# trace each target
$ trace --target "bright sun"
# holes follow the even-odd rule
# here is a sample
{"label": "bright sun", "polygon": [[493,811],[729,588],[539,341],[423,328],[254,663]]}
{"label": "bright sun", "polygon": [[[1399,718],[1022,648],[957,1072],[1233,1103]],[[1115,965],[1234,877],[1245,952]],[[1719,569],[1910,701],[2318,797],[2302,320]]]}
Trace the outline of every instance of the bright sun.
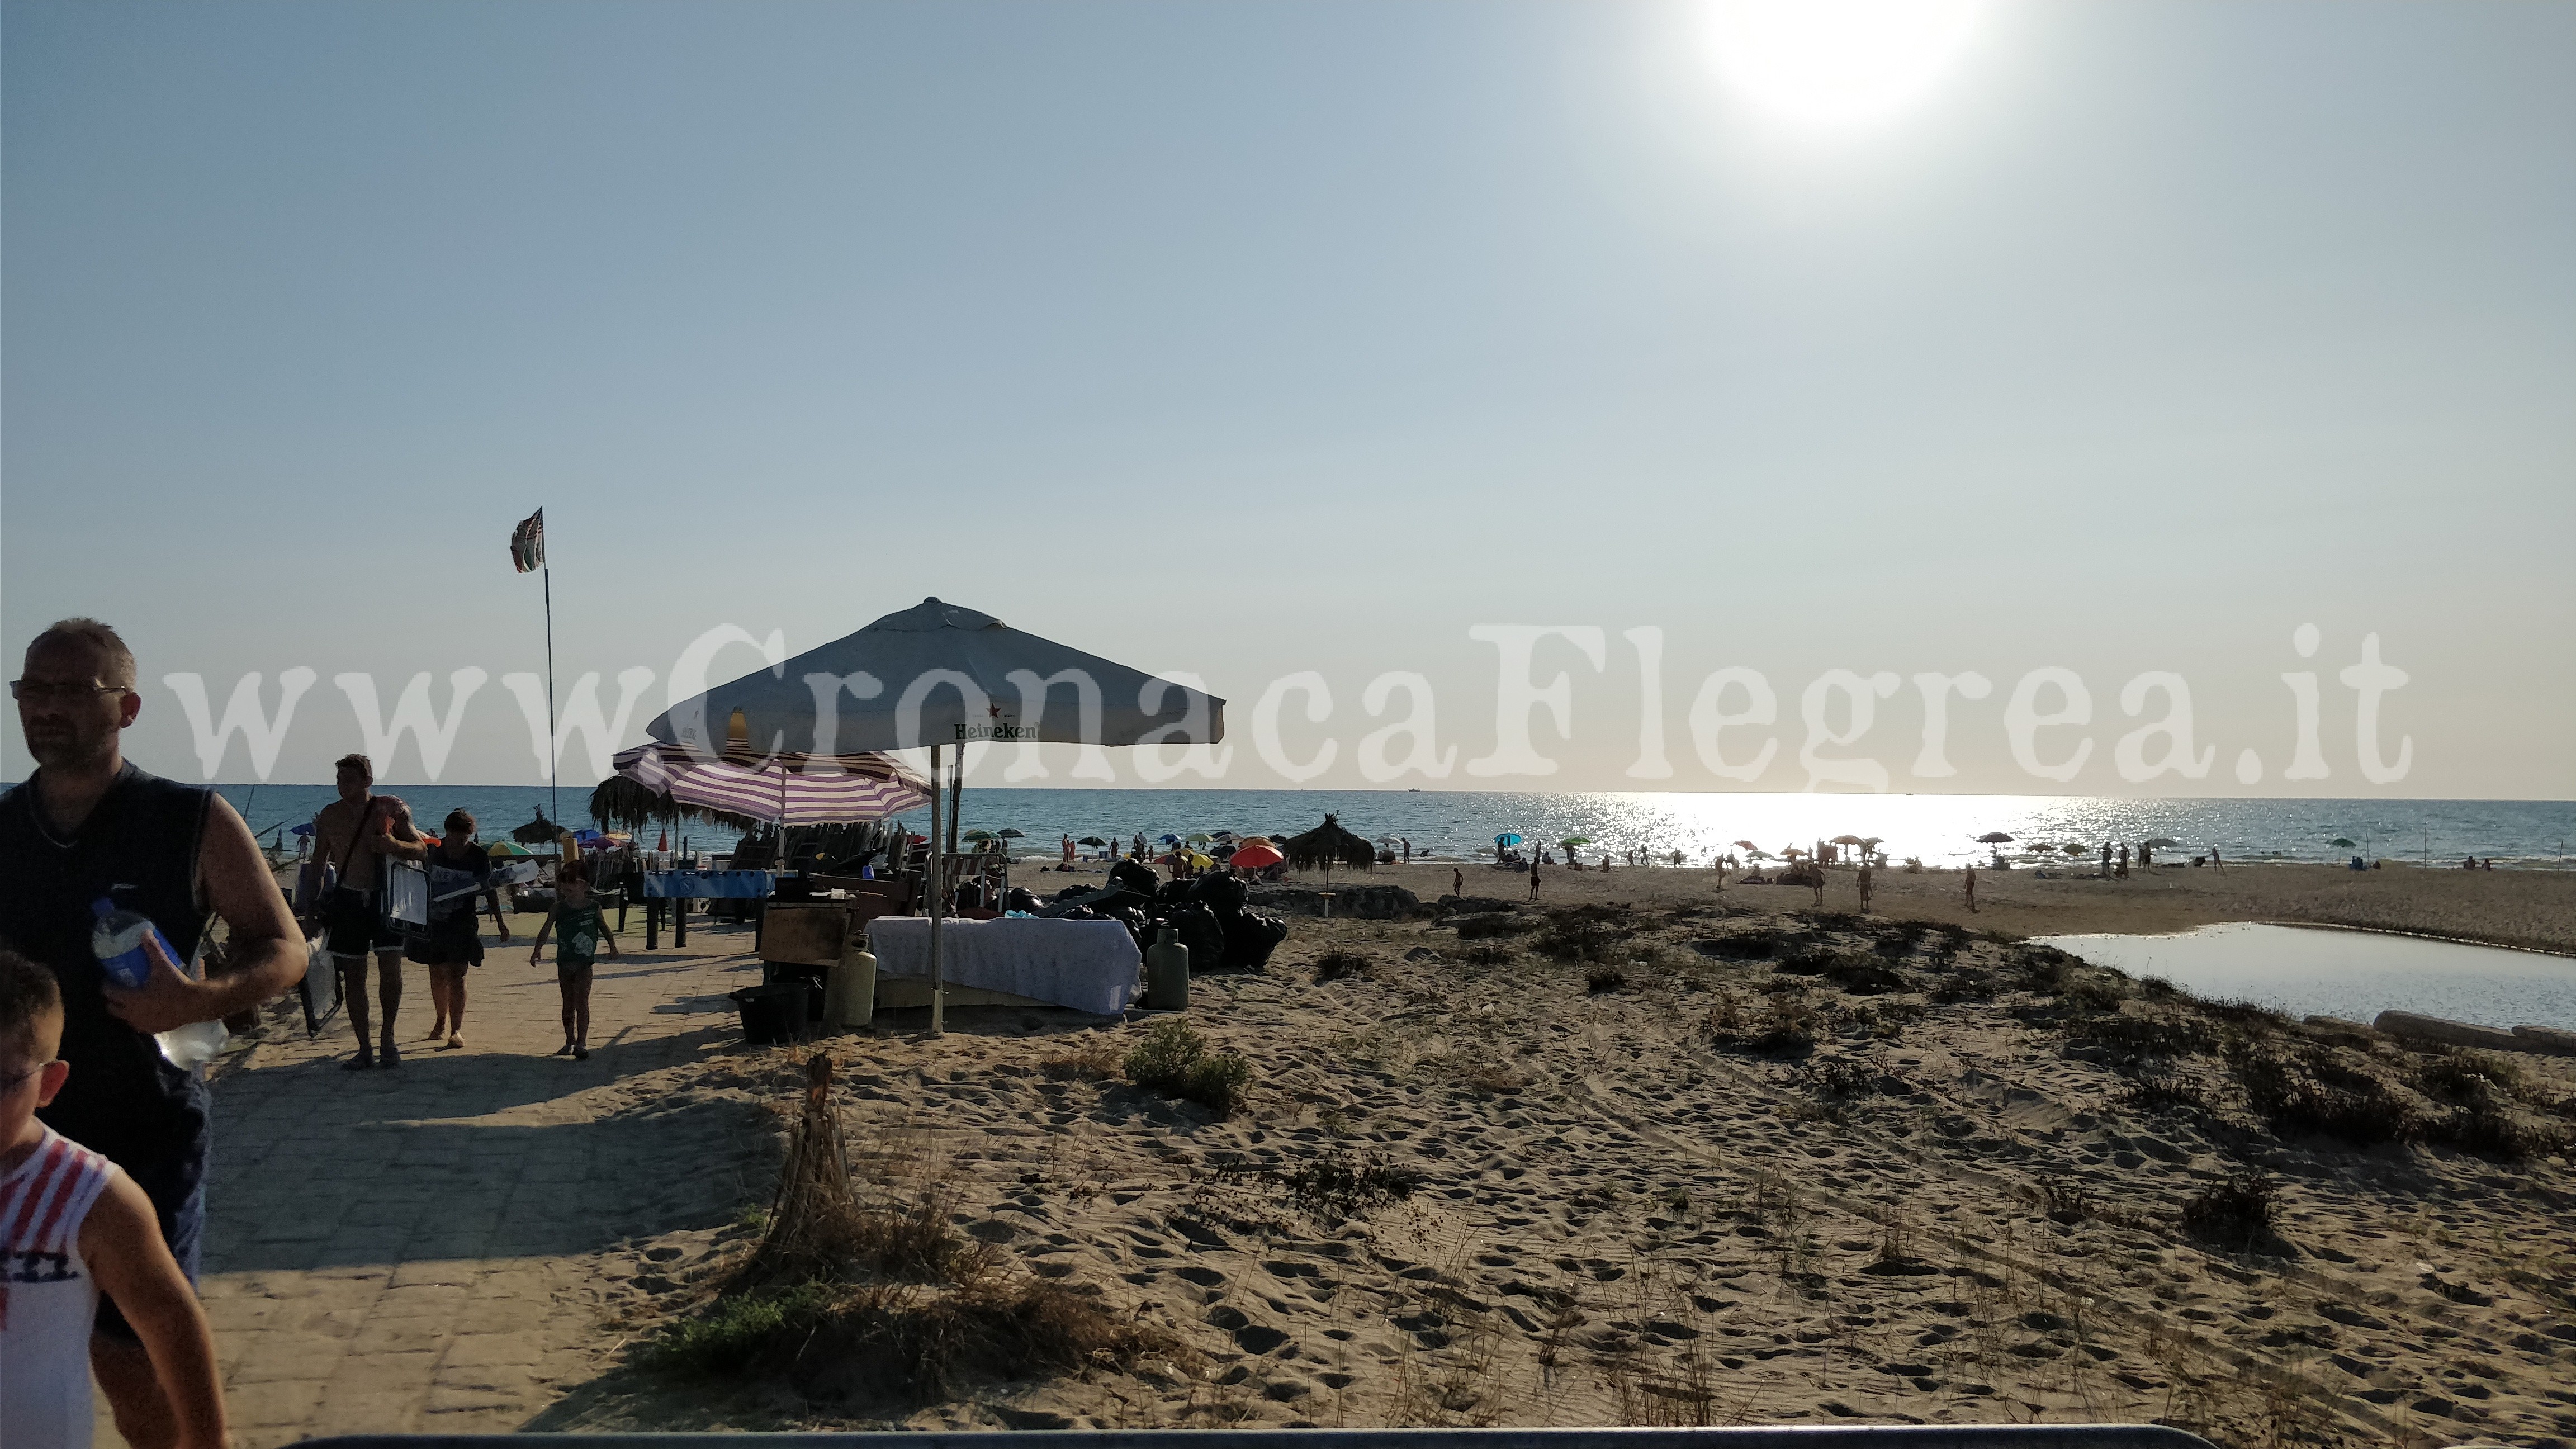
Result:
{"label": "bright sun", "polygon": [[1967,47],[1988,10],[1986,0],[1716,0],[1707,36],[1716,63],[1724,77],[1757,106],[1792,121],[1835,127],[1863,124],[1888,116],[1929,91]]}

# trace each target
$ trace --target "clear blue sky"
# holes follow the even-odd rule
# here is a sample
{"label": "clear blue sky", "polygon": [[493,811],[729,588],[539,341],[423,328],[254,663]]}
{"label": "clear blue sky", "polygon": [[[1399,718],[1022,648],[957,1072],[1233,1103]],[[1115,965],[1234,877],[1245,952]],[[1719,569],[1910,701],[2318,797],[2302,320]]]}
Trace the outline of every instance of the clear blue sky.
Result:
{"label": "clear blue sky", "polygon": [[[1334,736],[1347,772],[1375,674],[1424,672],[1462,760],[1492,746],[1495,652],[1466,636],[1475,623],[1592,623],[1608,632],[1605,672],[1550,644],[1540,670],[1575,673],[1575,735],[1550,786],[1617,787],[1637,748],[1637,666],[1620,630],[1662,627],[1673,787],[1704,788],[1682,715],[1710,669],[1758,667],[1781,693],[1781,752],[1796,754],[1798,689],[1823,670],[1982,671],[1998,687],[1951,724],[1958,778],[1909,784],[1919,721],[1910,685],[1863,743],[1907,788],[2030,789],[1996,723],[2014,679],[2044,664],[2076,669],[2094,690],[2096,760],[2071,789],[2107,792],[2120,682],[2150,668],[2185,674],[2219,768],[2178,793],[2238,793],[2226,762],[2259,746],[2269,791],[2360,793],[2343,668],[2370,631],[2413,680],[2385,709],[2417,757],[2398,794],[2576,796],[2576,5],[2000,5],[1926,94],[1876,124],[1817,131],[1763,111],[1718,75],[1701,7],[1669,4],[6,4],[0,25],[0,628],[10,645],[67,612],[116,621],[142,652],[147,701],[135,753],[172,774],[198,773],[166,672],[201,672],[219,710],[242,672],[316,669],[276,777],[318,780],[358,733],[332,675],[372,672],[389,698],[419,670],[541,668],[537,583],[508,571],[509,524],[547,507],[563,676],[669,664],[701,630],[731,622],[803,649],[933,593],[1120,660],[1205,675],[1250,755],[1249,707],[1272,677],[1313,668],[1334,688],[1333,718],[1287,729],[1293,755]],[[497,682],[474,699],[446,779],[530,779],[525,726]],[[2330,781],[2289,786],[2289,669],[2322,673]]]}

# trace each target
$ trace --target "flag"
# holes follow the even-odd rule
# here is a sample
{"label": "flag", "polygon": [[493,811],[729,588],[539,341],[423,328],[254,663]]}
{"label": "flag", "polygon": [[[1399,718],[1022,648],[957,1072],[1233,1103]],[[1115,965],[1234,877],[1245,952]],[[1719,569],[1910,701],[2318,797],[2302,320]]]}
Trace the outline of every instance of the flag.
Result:
{"label": "flag", "polygon": [[538,570],[545,565],[543,511],[539,509],[515,527],[511,536],[510,549],[512,560],[517,572],[524,573]]}

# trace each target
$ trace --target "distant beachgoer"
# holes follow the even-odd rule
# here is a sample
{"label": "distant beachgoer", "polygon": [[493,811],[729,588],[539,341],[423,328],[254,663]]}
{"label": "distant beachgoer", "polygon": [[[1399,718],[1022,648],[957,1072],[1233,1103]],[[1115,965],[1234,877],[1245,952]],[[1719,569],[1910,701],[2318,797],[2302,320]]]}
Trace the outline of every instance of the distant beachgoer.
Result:
{"label": "distant beachgoer", "polygon": [[1813,904],[1818,909],[1822,909],[1825,903],[1826,874],[1820,865],[1810,864],[1809,880],[1813,893]]}
{"label": "distant beachgoer", "polygon": [[1973,913],[1979,910],[1975,897],[1976,879],[1976,871],[1972,863],[1964,866],[1963,875],[1966,907]]}
{"label": "distant beachgoer", "polygon": [[2112,845],[2107,841],[2102,844],[2100,854],[2100,874],[2102,878],[2109,878],[2111,874]]}
{"label": "distant beachgoer", "polygon": [[1865,863],[1858,870],[1856,881],[1861,912],[1865,914],[1870,911],[1873,885],[1872,868]]}
{"label": "distant beachgoer", "polygon": [[1535,901],[1540,898],[1540,868],[1536,862],[1532,862],[1528,870],[1529,882],[1528,900]]}
{"label": "distant beachgoer", "polygon": [[461,1021],[466,999],[465,972],[483,961],[484,951],[479,935],[479,897],[491,872],[491,860],[474,842],[475,818],[461,808],[447,815],[441,841],[424,859],[430,878],[428,921],[424,932],[406,941],[406,956],[428,968],[435,1021],[426,1040],[444,1039],[442,1050],[462,1048]]}
{"label": "distant beachgoer", "polygon": [[1611,869],[1611,855],[1605,851],[1602,856],[1599,868],[1603,873],[1608,873]]}
{"label": "distant beachgoer", "polygon": [[1463,885],[1463,870],[1453,866],[1453,895],[1463,898],[1464,894]]}
{"label": "distant beachgoer", "polygon": [[2210,859],[2212,867],[2223,869],[2223,861],[2221,857],[2219,848],[2213,844],[2210,849]]}
{"label": "distant beachgoer", "polygon": [[1072,837],[1067,833],[1062,835],[1060,860],[1064,863],[1072,863],[1075,857],[1075,845]]}
{"label": "distant beachgoer", "polygon": [[554,1055],[568,1055],[577,1060],[586,1059],[593,967],[600,943],[604,942],[612,960],[622,955],[591,892],[587,871],[577,860],[561,867],[557,874],[558,899],[532,944],[530,965],[538,965],[549,933],[558,935],[558,979],[566,1040]]}
{"label": "distant beachgoer", "polygon": [[2130,876],[2130,847],[2124,842],[2119,845],[2116,863],[2116,876],[2124,880]]}

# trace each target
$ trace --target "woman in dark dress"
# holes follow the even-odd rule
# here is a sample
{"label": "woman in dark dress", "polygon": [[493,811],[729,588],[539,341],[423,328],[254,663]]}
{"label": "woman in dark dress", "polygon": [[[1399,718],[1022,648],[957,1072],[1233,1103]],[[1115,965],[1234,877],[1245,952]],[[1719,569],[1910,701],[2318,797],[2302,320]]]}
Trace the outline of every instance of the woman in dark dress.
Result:
{"label": "woman in dark dress", "polygon": [[423,858],[429,873],[429,919],[426,931],[407,941],[407,957],[428,967],[435,1018],[429,1038],[445,1037],[442,1049],[462,1048],[461,1021],[466,1002],[465,972],[484,960],[477,913],[492,870],[490,859],[475,841],[476,820],[461,808],[447,816],[441,842]]}

